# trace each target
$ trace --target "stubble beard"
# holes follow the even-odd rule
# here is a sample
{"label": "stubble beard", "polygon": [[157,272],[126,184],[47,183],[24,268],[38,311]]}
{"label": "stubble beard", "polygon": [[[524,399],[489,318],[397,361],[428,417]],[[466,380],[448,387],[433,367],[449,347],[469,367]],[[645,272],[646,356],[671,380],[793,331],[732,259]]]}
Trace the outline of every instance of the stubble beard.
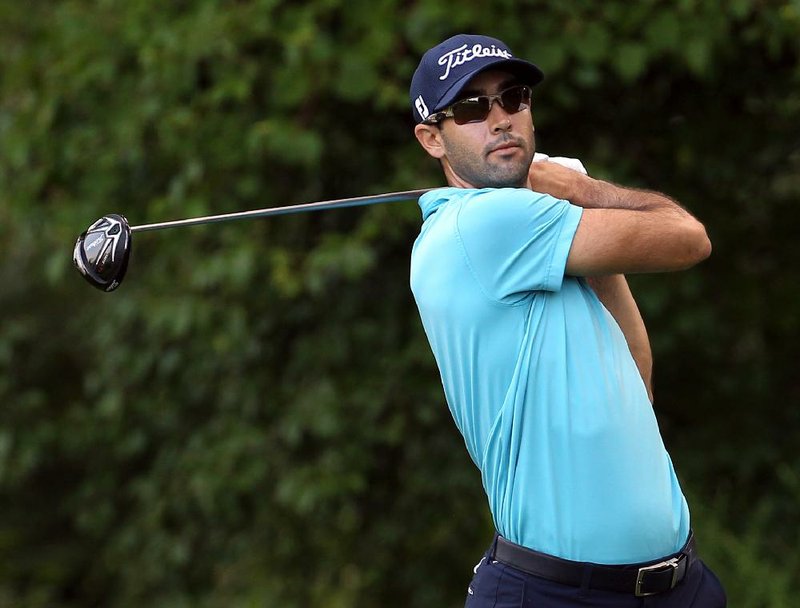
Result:
{"label": "stubble beard", "polygon": [[[477,188],[518,188],[527,186],[529,169],[534,155],[535,147],[535,139],[532,134],[529,142],[520,137],[515,137],[507,135],[493,142],[478,153],[465,147],[454,145],[448,150],[447,156],[453,171],[468,183]],[[524,151],[524,155],[520,158],[504,159],[501,153],[491,154],[491,150],[501,143],[510,141],[516,142]]]}

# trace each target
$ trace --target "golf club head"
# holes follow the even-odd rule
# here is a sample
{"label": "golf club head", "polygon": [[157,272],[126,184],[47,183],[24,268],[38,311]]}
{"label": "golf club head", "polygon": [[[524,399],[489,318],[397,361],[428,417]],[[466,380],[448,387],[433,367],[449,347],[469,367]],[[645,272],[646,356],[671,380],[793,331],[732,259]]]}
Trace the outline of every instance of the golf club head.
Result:
{"label": "golf club head", "polygon": [[119,286],[126,272],[131,250],[131,229],[125,217],[117,214],[111,214],[101,217],[77,238],[73,253],[73,260],[76,267],[81,274],[92,286],[109,293]]}

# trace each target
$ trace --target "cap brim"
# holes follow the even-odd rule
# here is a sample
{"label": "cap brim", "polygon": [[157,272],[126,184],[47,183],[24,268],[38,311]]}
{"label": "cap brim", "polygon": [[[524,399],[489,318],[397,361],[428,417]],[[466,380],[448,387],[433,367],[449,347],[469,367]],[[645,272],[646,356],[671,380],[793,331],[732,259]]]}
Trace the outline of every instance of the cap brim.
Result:
{"label": "cap brim", "polygon": [[520,59],[510,58],[512,59],[503,59],[486,65],[475,71],[470,73],[455,81],[445,94],[439,101],[432,112],[438,112],[450,105],[456,100],[463,89],[475,76],[490,69],[505,70],[521,79],[523,83],[532,86],[539,84],[544,78],[543,72],[535,65]]}

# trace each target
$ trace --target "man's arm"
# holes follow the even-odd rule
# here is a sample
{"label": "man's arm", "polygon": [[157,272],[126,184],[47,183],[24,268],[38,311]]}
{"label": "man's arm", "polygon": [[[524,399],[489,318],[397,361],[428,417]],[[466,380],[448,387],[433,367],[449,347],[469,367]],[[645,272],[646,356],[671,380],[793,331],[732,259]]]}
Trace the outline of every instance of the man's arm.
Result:
{"label": "man's arm", "polygon": [[658,193],[625,188],[584,175],[551,162],[533,162],[529,174],[530,188],[568,201],[585,209],[574,237],[565,273],[575,276],[585,276],[667,271],[685,269],[701,261],[710,255],[711,245],[703,225],[677,203],[668,197]]}
{"label": "man's arm", "polygon": [[613,316],[623,333],[643,380],[651,402],[653,402],[652,377],[652,368],[653,362],[650,344],[645,325],[624,275],[616,274],[607,276],[586,278],[589,284],[605,307]]}

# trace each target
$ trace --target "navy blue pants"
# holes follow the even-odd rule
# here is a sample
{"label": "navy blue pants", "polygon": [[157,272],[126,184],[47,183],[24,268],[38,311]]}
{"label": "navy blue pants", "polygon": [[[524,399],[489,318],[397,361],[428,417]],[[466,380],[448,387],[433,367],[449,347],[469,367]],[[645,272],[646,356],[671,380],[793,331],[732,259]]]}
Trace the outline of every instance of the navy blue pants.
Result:
{"label": "navy blue pants", "polygon": [[673,590],[654,596],[639,598],[631,594],[569,586],[536,577],[491,559],[491,547],[475,568],[475,574],[469,587],[465,608],[619,608],[725,608],[727,604],[725,592],[716,576],[699,560],[695,560],[683,580]]}

